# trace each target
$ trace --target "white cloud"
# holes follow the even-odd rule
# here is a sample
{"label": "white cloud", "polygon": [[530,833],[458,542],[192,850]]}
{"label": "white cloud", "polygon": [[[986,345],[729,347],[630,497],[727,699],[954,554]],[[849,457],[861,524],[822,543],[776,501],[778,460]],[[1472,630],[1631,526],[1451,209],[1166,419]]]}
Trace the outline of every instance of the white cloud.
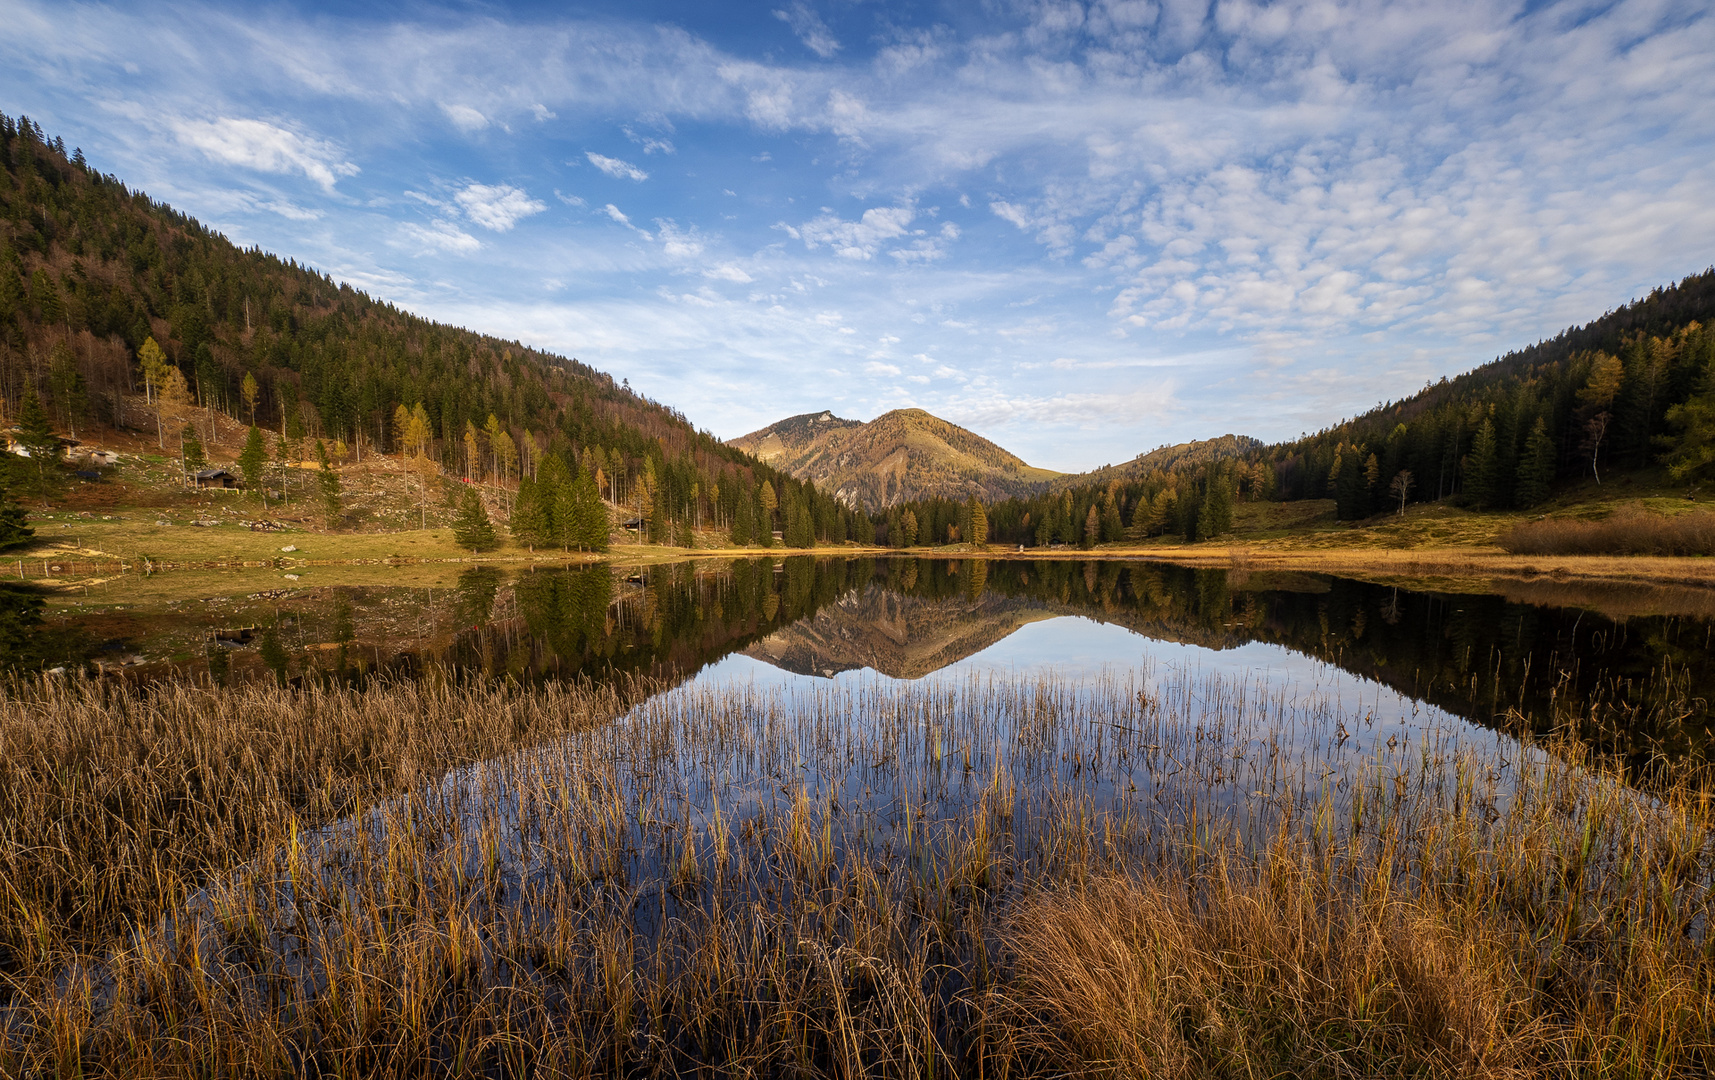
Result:
{"label": "white cloud", "polygon": [[619,224],[631,227],[630,219],[612,203],[609,203],[604,206],[605,211],[612,220]]}
{"label": "white cloud", "polygon": [[261,120],[222,117],[212,121],[176,120],[170,122],[180,142],[222,162],[263,172],[281,174],[301,173],[331,193],[340,177],[355,176],[359,168],[347,160],[335,145]]}
{"label": "white cloud", "polygon": [[604,156],[591,151],[586,151],[586,158],[601,171],[611,177],[618,179],[627,179],[638,182],[648,179],[648,172],[620,159]]}
{"label": "white cloud", "polygon": [[823,59],[829,59],[842,48],[840,42],[836,40],[823,20],[801,0],[796,0],[788,10],[776,9],[773,13],[777,19],[787,23],[804,44]]}
{"label": "white cloud", "polygon": [[442,252],[469,254],[479,249],[481,245],[477,239],[449,222],[435,220],[426,227],[415,223],[404,223],[399,226],[399,234],[406,242],[405,246],[417,248],[421,253]]}
{"label": "white cloud", "polygon": [[896,377],[901,375],[901,369],[895,365],[881,362],[871,362],[864,365],[864,373],[873,376],[887,376]]}
{"label": "white cloud", "polygon": [[621,129],[628,139],[641,147],[647,156],[654,153],[673,154],[677,151],[672,141],[666,139],[639,133],[629,126],[625,126]]}
{"label": "white cloud", "polygon": [[542,122],[553,119],[557,119],[557,114],[550,110],[544,105],[540,103],[536,103],[531,106],[531,110],[532,114],[537,121]]}
{"label": "white cloud", "polygon": [[749,283],[753,281],[753,277],[740,267],[730,263],[726,263],[706,269],[702,272],[707,277],[738,283]]}
{"label": "white cloud", "polygon": [[696,229],[684,230],[670,219],[656,219],[657,230],[656,235],[663,246],[663,253],[671,258],[680,260],[694,258],[702,253],[704,245]]}
{"label": "white cloud", "polygon": [[510,231],[521,219],[547,210],[546,204],[531,198],[521,189],[507,185],[492,186],[472,183],[453,197],[471,220],[480,226],[499,232]]}
{"label": "white cloud", "polygon": [[442,103],[441,108],[446,117],[458,128],[465,133],[473,133],[487,128],[490,122],[488,117],[480,111],[468,105]]}
{"label": "white cloud", "polygon": [[783,225],[794,238],[801,238],[807,248],[813,250],[825,244],[845,259],[870,260],[883,242],[905,235],[915,215],[915,208],[909,205],[877,207],[866,210],[858,221],[846,221],[828,212],[794,229]]}

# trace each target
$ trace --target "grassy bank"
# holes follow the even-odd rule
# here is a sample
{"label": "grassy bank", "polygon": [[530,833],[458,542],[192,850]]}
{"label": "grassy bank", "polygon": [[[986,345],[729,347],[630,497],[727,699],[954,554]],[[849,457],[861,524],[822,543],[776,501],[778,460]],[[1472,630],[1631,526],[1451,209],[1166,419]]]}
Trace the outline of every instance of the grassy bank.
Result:
{"label": "grassy bank", "polygon": [[1143,684],[1113,678],[1081,687],[1048,680],[835,685],[788,693],[692,686],[654,698],[619,723],[600,723],[623,703],[607,692],[413,684],[321,691],[12,684],[0,698],[4,969],[0,1069],[5,1075],[812,1075],[1653,1076],[1707,1072],[1714,1051],[1707,803],[1682,784],[1643,796],[1559,748],[1529,749],[1492,736],[1391,725],[1172,671]]}

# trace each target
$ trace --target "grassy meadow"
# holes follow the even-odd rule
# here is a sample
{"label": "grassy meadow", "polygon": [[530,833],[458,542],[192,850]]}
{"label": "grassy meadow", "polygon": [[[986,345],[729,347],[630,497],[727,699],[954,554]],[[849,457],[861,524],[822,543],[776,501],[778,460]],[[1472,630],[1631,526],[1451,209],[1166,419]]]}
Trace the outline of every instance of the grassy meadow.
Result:
{"label": "grassy meadow", "polygon": [[418,680],[345,688],[14,681],[0,695],[0,1074],[11,1076],[801,1075],[806,1076],[1649,1076],[1706,1074],[1713,1053],[1710,808],[1697,776],[1664,767],[1643,792],[1568,745],[1378,720],[1247,684],[1172,669],[1069,683],[1051,677],[839,683],[785,690],[694,683],[671,691]]}

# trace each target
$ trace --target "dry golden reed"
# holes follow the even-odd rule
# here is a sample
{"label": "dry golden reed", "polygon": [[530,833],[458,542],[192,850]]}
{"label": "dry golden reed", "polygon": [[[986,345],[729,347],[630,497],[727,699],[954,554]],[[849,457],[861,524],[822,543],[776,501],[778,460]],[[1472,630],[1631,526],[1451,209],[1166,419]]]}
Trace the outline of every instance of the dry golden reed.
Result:
{"label": "dry golden reed", "polygon": [[[885,1076],[1649,1076],[1706,1074],[1712,1050],[1709,811],[1698,787],[1662,781],[1645,794],[1566,744],[1531,747],[1457,722],[1381,718],[1243,680],[1146,670],[1083,681],[979,675],[906,684],[862,680],[793,688],[692,684],[637,703],[614,691],[421,683],[333,691],[175,686],[142,693],[83,683],[13,685],[0,700],[10,813],[0,852],[12,896],[0,918],[8,950],[0,1018],[0,1074],[113,1076],[732,1075]],[[68,872],[68,884],[23,879]]]}
{"label": "dry golden reed", "polygon": [[1508,553],[1530,555],[1623,555],[1698,556],[1715,554],[1715,514],[1700,511],[1668,517],[1636,508],[1593,520],[1550,518],[1523,523],[1502,534],[1496,542]]}

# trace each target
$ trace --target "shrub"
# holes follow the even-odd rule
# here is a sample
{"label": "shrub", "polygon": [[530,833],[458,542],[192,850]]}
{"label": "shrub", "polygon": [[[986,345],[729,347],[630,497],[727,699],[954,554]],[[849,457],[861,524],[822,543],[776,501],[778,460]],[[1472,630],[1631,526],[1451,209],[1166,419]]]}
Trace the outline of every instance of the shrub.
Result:
{"label": "shrub", "polygon": [[1568,555],[1575,554],[1639,555],[1715,555],[1715,514],[1700,512],[1669,517],[1635,509],[1620,512],[1600,520],[1546,519],[1522,524],[1502,535],[1498,541],[1501,547],[1512,554]]}

